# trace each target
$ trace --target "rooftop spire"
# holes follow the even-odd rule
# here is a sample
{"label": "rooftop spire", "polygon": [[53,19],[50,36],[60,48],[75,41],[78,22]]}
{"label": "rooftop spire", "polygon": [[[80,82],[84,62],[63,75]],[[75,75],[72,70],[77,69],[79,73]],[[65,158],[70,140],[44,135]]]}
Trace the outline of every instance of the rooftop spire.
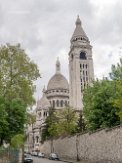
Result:
{"label": "rooftop spire", "polygon": [[58,56],[56,63],[56,73],[60,73],[60,63],[59,58]]}
{"label": "rooftop spire", "polygon": [[74,31],[73,35],[71,39],[71,41],[75,40],[77,38],[81,38],[79,37],[83,38],[85,38],[83,39],[88,41],[88,38],[82,27],[82,25],[81,21],[79,17],[79,14],[77,17],[76,23],[76,27]]}
{"label": "rooftop spire", "polygon": [[79,16],[78,14],[76,22],[76,26],[80,25],[81,27],[81,21],[79,17]]}

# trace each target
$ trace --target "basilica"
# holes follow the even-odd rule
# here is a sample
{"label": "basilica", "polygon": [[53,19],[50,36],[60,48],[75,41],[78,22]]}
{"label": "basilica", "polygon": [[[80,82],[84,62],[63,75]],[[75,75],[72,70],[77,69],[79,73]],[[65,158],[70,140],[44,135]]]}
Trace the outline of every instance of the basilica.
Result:
{"label": "basilica", "polygon": [[59,110],[66,107],[66,106],[70,106],[79,111],[79,110],[83,110],[83,105],[82,101],[83,95],[83,91],[87,85],[91,83],[93,81],[94,77],[93,63],[92,54],[92,47],[90,44],[89,38],[87,36],[82,27],[82,23],[78,15],[76,22],[76,26],[73,34],[70,41],[70,48],[69,52],[67,56],[69,59],[69,84],[65,77],[61,72],[61,65],[59,59],[57,59],[55,67],[55,72],[54,74],[49,81],[47,87],[43,89],[43,94],[40,100],[37,101],[36,111],[35,112],[36,116],[36,120],[35,124],[31,125],[28,125],[27,132],[27,139],[26,150],[30,152],[33,150],[38,151],[40,150],[41,140],[41,131],[46,118],[48,116],[49,110],[51,107],[56,108],[54,109]]}

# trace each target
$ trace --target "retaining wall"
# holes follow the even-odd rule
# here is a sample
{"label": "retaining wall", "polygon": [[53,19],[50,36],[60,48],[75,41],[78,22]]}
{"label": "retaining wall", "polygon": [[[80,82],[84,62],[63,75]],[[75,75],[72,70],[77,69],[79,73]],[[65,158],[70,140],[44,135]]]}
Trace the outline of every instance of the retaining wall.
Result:
{"label": "retaining wall", "polygon": [[51,141],[47,141],[43,144],[42,144],[40,149],[41,151],[46,153],[47,154],[54,152],[58,153],[61,158],[75,160],[79,159],[80,160],[86,160],[90,162],[98,162],[103,163],[105,162],[122,163],[122,125],[109,129],[105,129],[91,133],[81,134],[70,137],[61,138]]}

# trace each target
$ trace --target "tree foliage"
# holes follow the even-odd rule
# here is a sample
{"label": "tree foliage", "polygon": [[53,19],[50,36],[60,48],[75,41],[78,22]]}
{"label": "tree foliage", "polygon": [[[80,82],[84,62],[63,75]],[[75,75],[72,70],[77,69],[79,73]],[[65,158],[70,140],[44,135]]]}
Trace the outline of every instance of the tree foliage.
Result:
{"label": "tree foliage", "polygon": [[26,107],[24,102],[19,99],[14,99],[10,101],[5,100],[2,104],[2,102],[1,100],[0,107],[0,111],[1,109],[0,116],[0,124],[1,122],[0,129],[0,145],[2,145],[3,141],[4,140],[8,142],[10,142],[11,138],[15,136],[13,135],[19,134],[23,134],[24,130],[24,125],[26,122]]}
{"label": "tree foliage", "polygon": [[25,125],[27,119],[26,112],[26,108],[34,103],[33,92],[34,94],[35,88],[33,81],[34,81],[39,77],[40,77],[39,71],[37,65],[33,63],[22,48],[21,50],[20,44],[16,45],[14,45],[6,44],[5,46],[1,46],[0,49],[0,145],[2,144],[3,140],[10,142],[10,139],[14,136],[18,134],[22,134],[24,130],[24,123]]}
{"label": "tree foliage", "polygon": [[30,125],[33,125],[36,121],[36,115],[33,113],[27,112],[26,116],[28,117],[26,117],[27,119],[26,123]]}
{"label": "tree foliage", "polygon": [[120,63],[117,63],[117,65],[112,65],[110,76],[109,80],[102,80],[94,81],[92,86],[90,86],[85,90],[84,95],[83,101],[84,105],[84,112],[85,118],[87,125],[88,129],[93,130],[104,127],[111,127],[120,124],[122,121],[122,57],[120,60]]}
{"label": "tree foliage", "polygon": [[36,64],[35,65],[26,54],[24,50],[22,48],[21,50],[20,44],[13,46],[9,44],[0,47],[0,95],[9,100],[16,98],[21,98],[27,105],[31,105],[34,101],[33,96],[33,94],[35,90],[35,86],[33,85],[33,81],[34,81],[39,77],[40,77],[39,71]]}
{"label": "tree foliage", "polygon": [[91,130],[95,130],[99,128],[110,127],[117,125],[120,123],[120,120],[117,114],[117,110],[115,106],[113,106],[113,100],[115,97],[115,85],[113,81],[104,80],[98,81],[100,80],[96,81],[95,81],[92,86],[87,86],[89,87],[85,90],[83,99],[84,109],[84,114],[87,126],[87,128]]}
{"label": "tree foliage", "polygon": [[19,135],[15,135],[11,140],[11,146],[15,148],[22,148],[24,146],[25,136],[22,134],[17,134]]}
{"label": "tree foliage", "polygon": [[76,112],[73,108],[69,107],[65,107],[67,108],[62,109],[59,111],[58,111],[55,113],[58,120],[59,121],[54,124],[55,125],[50,126],[49,131],[53,136],[69,135],[70,135],[76,132],[77,126],[78,117]]}
{"label": "tree foliage", "polygon": [[9,125],[9,139],[11,139],[14,135],[19,134],[23,134],[24,125],[26,122],[26,107],[24,103],[24,102],[19,99],[13,99],[12,101],[7,103],[6,112],[8,113],[7,120],[7,121]]}
{"label": "tree foliage", "polygon": [[49,114],[45,121],[43,125],[41,136],[41,142],[43,142],[48,139],[52,137],[52,136],[49,131],[48,129],[49,129],[51,125],[55,123],[56,121],[55,111],[54,108],[50,107],[52,108],[49,108]]}
{"label": "tree foliage", "polygon": [[117,65],[112,65],[111,69],[111,73],[109,74],[111,79],[113,80],[120,81],[122,80],[122,58],[120,58],[120,63],[117,63]]}
{"label": "tree foliage", "polygon": [[121,57],[120,61],[121,62],[116,65],[112,65],[112,72],[110,74],[111,79],[112,79],[115,84],[115,93],[114,91],[115,97],[113,101],[115,107],[118,108],[117,113],[119,116],[122,123],[122,59]]}
{"label": "tree foliage", "polygon": [[77,123],[77,130],[76,131],[77,133],[81,133],[85,131],[86,129],[85,119],[84,118],[83,113],[84,112],[80,111]]}
{"label": "tree foliage", "polygon": [[3,142],[3,140],[6,136],[8,134],[9,124],[7,120],[8,115],[7,114],[6,109],[6,105],[4,100],[1,96],[0,98],[0,146]]}
{"label": "tree foliage", "polygon": [[73,108],[68,107],[60,110],[58,110],[50,109],[49,114],[49,115],[46,120],[45,122],[45,126],[43,130],[42,131],[42,141],[46,140],[47,138],[51,138],[58,137],[64,135],[70,135],[76,132],[77,128],[77,122],[78,118],[76,113]]}

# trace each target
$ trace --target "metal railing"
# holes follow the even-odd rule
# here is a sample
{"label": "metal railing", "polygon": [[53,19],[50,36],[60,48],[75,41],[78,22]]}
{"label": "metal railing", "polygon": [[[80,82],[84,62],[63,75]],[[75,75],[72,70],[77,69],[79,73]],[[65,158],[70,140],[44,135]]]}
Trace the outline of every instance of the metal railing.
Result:
{"label": "metal railing", "polygon": [[19,150],[17,149],[7,148],[9,149],[1,148],[0,149],[0,163],[18,163],[19,161]]}

